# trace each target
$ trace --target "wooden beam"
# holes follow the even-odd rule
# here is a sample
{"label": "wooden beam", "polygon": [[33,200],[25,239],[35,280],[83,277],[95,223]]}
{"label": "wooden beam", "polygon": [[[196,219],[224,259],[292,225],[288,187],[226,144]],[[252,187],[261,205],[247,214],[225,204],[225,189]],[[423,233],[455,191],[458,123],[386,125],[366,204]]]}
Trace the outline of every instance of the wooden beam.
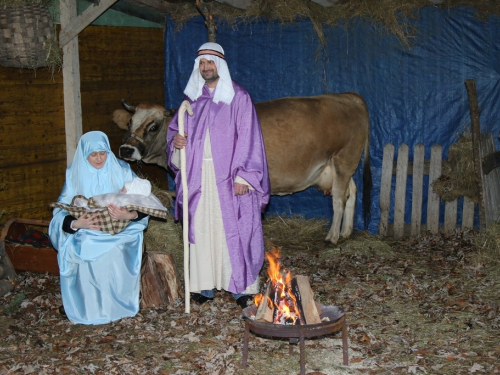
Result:
{"label": "wooden beam", "polygon": [[[79,53],[78,48],[78,38],[76,35],[63,45],[63,79],[64,99],[65,119],[66,147],[67,163],[68,165],[72,162],[76,149],[78,141],[82,134],[82,115],[81,104],[80,81]],[[74,21],[77,17],[77,0],[60,0],[60,15],[61,29],[66,30]]]}
{"label": "wooden beam", "polygon": [[[79,33],[107,10],[110,6],[114,4],[117,0],[101,0],[99,5],[90,5],[80,16],[76,16],[69,21],[71,22],[63,26],[61,21],[61,31],[59,39],[59,43],[61,48],[63,47],[79,34]],[[63,3],[75,2],[73,0],[60,0],[61,8]],[[61,18],[62,16],[62,9],[61,11]]]}

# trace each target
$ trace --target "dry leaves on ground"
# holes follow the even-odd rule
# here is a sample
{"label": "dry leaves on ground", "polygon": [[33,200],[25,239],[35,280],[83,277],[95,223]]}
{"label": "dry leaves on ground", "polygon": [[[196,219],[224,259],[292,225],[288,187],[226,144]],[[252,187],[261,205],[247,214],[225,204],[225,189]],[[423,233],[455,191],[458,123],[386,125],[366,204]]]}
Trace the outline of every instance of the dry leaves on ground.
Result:
{"label": "dry leaves on ground", "polygon": [[[317,238],[301,241],[298,226],[287,219],[280,219],[284,226],[276,232],[292,231],[290,235],[279,236],[265,227],[266,239],[275,246],[282,246],[282,264],[295,275],[308,275],[317,302],[343,307],[348,320],[349,366],[343,366],[341,342],[338,334],[306,341],[306,373],[313,374],[488,374],[500,373],[500,309],[498,297],[500,279],[486,267],[471,261],[477,252],[472,234],[462,233],[447,237],[439,235],[398,242],[383,241],[378,237],[360,233],[334,247],[323,244],[326,229],[320,224]],[[214,301],[200,306],[191,304],[191,314],[185,314],[182,298],[165,308],[143,310],[135,317],[99,326],[74,325],[60,316],[58,310],[61,300],[57,276],[29,273],[18,274],[13,292],[0,299],[0,374],[253,374],[299,374],[299,355],[288,355],[288,341],[251,336],[247,369],[240,369],[244,327],[240,309],[228,293],[218,292]],[[265,282],[265,268],[261,278]]]}

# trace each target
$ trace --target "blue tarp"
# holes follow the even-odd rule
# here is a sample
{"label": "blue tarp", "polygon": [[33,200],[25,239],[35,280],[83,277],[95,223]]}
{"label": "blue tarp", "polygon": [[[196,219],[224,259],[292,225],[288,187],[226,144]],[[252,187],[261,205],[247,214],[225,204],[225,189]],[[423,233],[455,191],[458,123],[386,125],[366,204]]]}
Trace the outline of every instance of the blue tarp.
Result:
{"label": "blue tarp", "polygon": [[[223,46],[233,79],[247,88],[256,102],[289,96],[306,96],[332,92],[356,91],[367,101],[371,123],[370,140],[371,164],[373,179],[371,221],[368,228],[364,227],[361,196],[362,188],[362,163],[354,176],[358,189],[355,222],[355,229],[376,233],[380,216],[379,201],[383,146],[390,141],[397,149],[403,142],[409,146],[411,161],[413,147],[420,142],[426,147],[426,159],[430,159],[430,147],[436,143],[442,144],[445,159],[449,146],[458,140],[458,136],[470,130],[470,115],[467,91],[464,82],[472,78],[476,84],[482,132],[491,132],[496,136],[500,129],[500,18],[494,15],[482,21],[475,16],[472,9],[466,7],[442,9],[430,6],[421,9],[418,19],[406,21],[418,31],[409,49],[403,46],[400,41],[366,20],[358,20],[349,26],[323,27],[327,42],[323,48],[310,21],[300,20],[290,26],[264,21],[235,27],[222,24],[217,31],[217,42]],[[178,108],[183,98],[182,93],[191,73],[197,48],[208,40],[203,18],[199,17],[186,22],[179,31],[174,23],[167,19],[165,35],[165,88],[166,108]],[[325,197],[313,187],[305,191],[284,197],[272,196],[268,214],[301,214],[308,218],[314,217],[332,219],[331,197]],[[407,190],[407,212],[411,207],[411,178]],[[410,223],[410,212],[406,213],[406,222]]]}

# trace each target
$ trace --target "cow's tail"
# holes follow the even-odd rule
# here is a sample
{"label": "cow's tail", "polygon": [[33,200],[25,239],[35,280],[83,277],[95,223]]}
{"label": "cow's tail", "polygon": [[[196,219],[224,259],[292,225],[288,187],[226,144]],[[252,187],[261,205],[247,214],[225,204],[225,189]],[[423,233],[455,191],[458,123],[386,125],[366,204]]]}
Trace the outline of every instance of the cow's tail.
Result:
{"label": "cow's tail", "polygon": [[365,230],[366,228],[367,230],[371,219],[371,198],[372,180],[372,176],[370,162],[370,153],[369,149],[370,145],[369,129],[367,137],[365,144],[364,152],[363,175],[363,210]]}

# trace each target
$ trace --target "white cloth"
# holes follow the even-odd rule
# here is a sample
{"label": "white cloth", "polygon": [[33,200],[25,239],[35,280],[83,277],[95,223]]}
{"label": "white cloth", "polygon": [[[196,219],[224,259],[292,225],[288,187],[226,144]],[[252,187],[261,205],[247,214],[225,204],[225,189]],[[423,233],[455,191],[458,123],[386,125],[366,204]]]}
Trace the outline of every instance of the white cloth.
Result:
{"label": "white cloth", "polygon": [[[195,60],[193,70],[184,92],[184,94],[194,101],[198,99],[201,96],[203,87],[205,85],[205,81],[201,75],[199,68],[199,63],[202,58],[209,60],[214,61],[218,71],[219,79],[213,99],[213,102],[217,104],[221,101],[222,102],[229,105],[232,101],[235,94],[230,73],[225,59],[209,54],[205,54],[198,56]],[[202,45],[198,50],[212,50],[220,53],[224,56],[224,51],[220,44],[209,42]]]}
{"label": "white cloth", "polygon": [[140,177],[135,177],[132,181],[125,183],[125,187],[127,195],[128,194],[137,194],[145,196],[149,196],[151,193],[151,184],[148,180],[139,178]]}

